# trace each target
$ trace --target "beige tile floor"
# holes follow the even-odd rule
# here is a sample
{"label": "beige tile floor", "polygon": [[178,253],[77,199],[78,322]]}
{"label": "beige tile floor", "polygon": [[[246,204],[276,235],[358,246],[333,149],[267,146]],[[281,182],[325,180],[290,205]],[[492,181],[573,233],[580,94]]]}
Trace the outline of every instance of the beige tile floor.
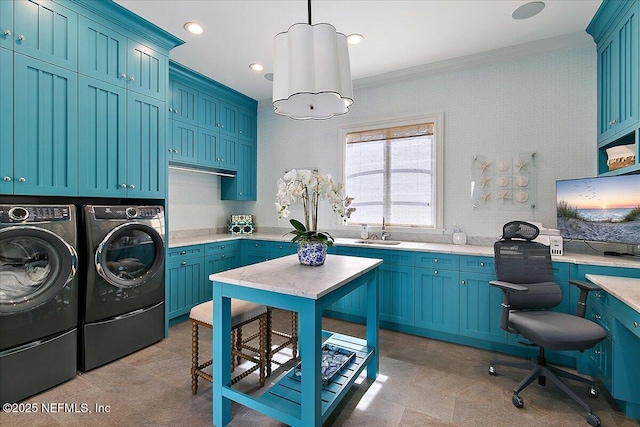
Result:
{"label": "beige tile floor", "polygon": [[[338,426],[393,427],[431,426],[587,426],[582,409],[552,385],[542,388],[535,383],[521,393],[526,407],[518,410],[511,404],[511,390],[524,375],[524,371],[512,368],[499,368],[499,375],[494,377],[487,375],[488,359],[493,358],[506,358],[491,352],[393,332],[381,330],[380,375],[376,381],[364,380],[355,385],[325,425]],[[190,370],[191,331],[189,321],[171,327],[168,339],[105,366],[80,375],[68,382],[26,400],[38,413],[0,413],[0,425],[4,427],[23,426],[211,426],[211,385],[201,379],[198,395],[191,395]],[[607,394],[601,390],[599,398],[589,400],[602,421],[602,427],[627,426],[640,426],[640,422],[625,418]],[[231,427],[280,426],[284,424],[233,403]],[[363,337],[364,326],[325,318],[323,328]],[[90,413],[72,412],[42,413],[41,406],[55,404],[77,404],[79,412],[86,403]],[[249,393],[260,393],[262,389],[257,386],[257,374],[253,374],[236,385]],[[274,325],[285,331],[290,319],[287,313],[275,311]],[[571,386],[580,396],[587,396],[586,386],[571,382]],[[290,363],[275,370],[270,382],[285,372]],[[95,412],[95,405],[109,406],[109,412]],[[211,336],[205,333],[202,348],[206,348]]]}

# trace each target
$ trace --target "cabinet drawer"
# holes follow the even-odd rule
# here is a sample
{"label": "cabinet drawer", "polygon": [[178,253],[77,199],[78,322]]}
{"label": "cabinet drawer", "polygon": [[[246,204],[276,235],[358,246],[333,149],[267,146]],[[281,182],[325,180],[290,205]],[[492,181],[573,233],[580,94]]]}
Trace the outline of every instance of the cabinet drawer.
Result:
{"label": "cabinet drawer", "polygon": [[640,339],[640,313],[636,311],[616,298],[611,296],[608,297],[609,304],[609,312],[616,317],[621,324],[632,332],[636,336]]}
{"label": "cabinet drawer", "polygon": [[269,252],[272,257],[280,257],[296,253],[297,251],[297,244],[290,244],[290,242],[271,242],[269,245]]}
{"label": "cabinet drawer", "polygon": [[415,256],[414,252],[395,250],[386,250],[374,248],[344,247],[338,247],[336,253],[340,255],[362,257],[369,258],[382,259],[385,265],[413,266]]}
{"label": "cabinet drawer", "polygon": [[269,251],[269,247],[271,243],[271,242],[267,241],[257,240],[252,240],[250,241],[246,241],[244,244],[244,250],[251,251]]}
{"label": "cabinet drawer", "polygon": [[601,304],[594,303],[587,305],[587,311],[585,317],[586,318],[598,324],[604,328],[607,332],[607,333],[611,338],[612,332],[613,320],[611,317],[604,309]]}
{"label": "cabinet drawer", "polygon": [[206,244],[204,250],[206,256],[212,255],[224,252],[231,252],[239,250],[239,241],[224,241],[220,242],[210,243]]}
{"label": "cabinet drawer", "polygon": [[171,248],[167,250],[167,262],[186,260],[187,259],[203,256],[204,252],[204,245],[190,245],[188,246],[183,246]]}
{"label": "cabinet drawer", "polygon": [[419,252],[415,252],[415,266],[423,268],[433,268],[451,270],[459,270],[460,257],[459,255],[435,253]]}
{"label": "cabinet drawer", "polygon": [[460,256],[460,270],[462,271],[475,272],[487,274],[495,274],[495,259],[492,257],[464,256]]}

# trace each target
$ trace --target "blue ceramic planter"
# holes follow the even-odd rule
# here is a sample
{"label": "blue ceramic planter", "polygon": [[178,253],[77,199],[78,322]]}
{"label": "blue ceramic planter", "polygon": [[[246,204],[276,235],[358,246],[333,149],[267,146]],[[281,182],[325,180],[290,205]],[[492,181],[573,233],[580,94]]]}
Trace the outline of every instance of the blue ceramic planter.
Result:
{"label": "blue ceramic planter", "polygon": [[313,243],[298,243],[298,257],[299,261],[302,265],[317,266],[324,264],[326,257],[327,249],[327,245],[324,243],[311,242]]}

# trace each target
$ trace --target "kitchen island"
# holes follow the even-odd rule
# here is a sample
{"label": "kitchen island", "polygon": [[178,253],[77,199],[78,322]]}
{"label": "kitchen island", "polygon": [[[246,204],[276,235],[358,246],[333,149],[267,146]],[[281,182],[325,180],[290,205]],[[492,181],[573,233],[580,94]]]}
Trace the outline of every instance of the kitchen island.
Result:
{"label": "kitchen island", "polygon": [[[226,425],[231,419],[231,401],[237,402],[292,426],[321,426],[345,395],[361,372],[366,368],[368,378],[375,379],[378,373],[379,358],[378,335],[379,324],[378,311],[378,267],[383,261],[379,259],[334,255],[328,255],[324,265],[315,267],[300,265],[296,254],[210,275],[213,286],[213,424],[219,427]],[[231,387],[231,374],[226,363],[231,357],[230,339],[231,327],[230,313],[231,297],[292,311],[299,312],[299,352],[303,362],[300,381],[286,374],[268,390],[258,397],[249,396]],[[361,286],[366,288],[367,301],[366,340],[348,336],[322,331],[322,314],[324,309]],[[354,352],[355,358],[335,380],[326,385],[321,382],[321,348],[326,337],[326,342]]]}

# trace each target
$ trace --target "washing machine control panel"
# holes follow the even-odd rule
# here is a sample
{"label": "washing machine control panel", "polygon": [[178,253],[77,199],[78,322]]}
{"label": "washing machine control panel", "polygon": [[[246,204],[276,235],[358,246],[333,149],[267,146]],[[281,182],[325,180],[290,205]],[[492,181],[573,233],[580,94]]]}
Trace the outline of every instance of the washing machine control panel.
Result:
{"label": "washing machine control panel", "polygon": [[12,206],[2,205],[0,208],[0,223],[10,224],[11,223],[36,222],[70,221],[70,206],[44,205]]}
{"label": "washing machine control panel", "polygon": [[94,206],[94,211],[95,219],[100,220],[120,220],[155,219],[163,218],[163,208],[160,206]]}

